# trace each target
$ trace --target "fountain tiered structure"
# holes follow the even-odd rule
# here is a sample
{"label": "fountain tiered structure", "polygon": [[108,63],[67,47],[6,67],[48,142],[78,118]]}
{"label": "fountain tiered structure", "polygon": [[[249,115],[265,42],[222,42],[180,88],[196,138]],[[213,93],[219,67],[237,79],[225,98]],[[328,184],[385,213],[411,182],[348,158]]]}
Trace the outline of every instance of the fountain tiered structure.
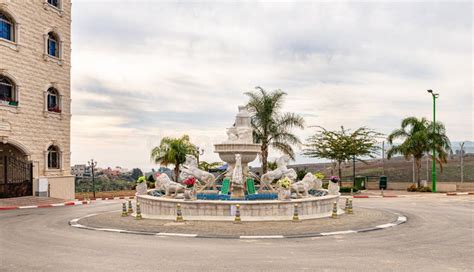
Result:
{"label": "fountain tiered structure", "polygon": [[[137,200],[141,205],[143,218],[170,219],[176,219],[177,204],[180,204],[183,217],[188,220],[233,220],[236,210],[236,204],[240,205],[240,213],[243,221],[291,220],[296,204],[299,212],[299,216],[302,220],[330,216],[333,208],[333,203],[338,201],[340,195],[338,185],[330,182],[328,191],[322,188],[322,181],[317,179],[313,174],[309,173],[301,181],[297,181],[295,170],[286,167],[289,159],[286,155],[277,160],[277,169],[266,173],[260,179],[249,172],[248,164],[256,159],[261,150],[261,146],[253,142],[253,130],[251,126],[251,116],[245,106],[239,106],[239,110],[234,123],[227,131],[228,139],[222,143],[215,145],[215,151],[228,166],[220,190],[216,190],[216,178],[211,174],[198,168],[195,158],[188,156],[180,175],[181,181],[191,177],[197,179],[201,185],[188,190],[182,183],[172,181],[165,173],[157,178],[155,189],[148,190],[147,194],[137,194]],[[275,186],[271,183],[281,179],[285,179],[291,181],[287,188]],[[254,189],[258,187],[258,192]]]}
{"label": "fountain tiered structure", "polygon": [[248,164],[255,160],[261,149],[261,145],[253,143],[253,130],[251,126],[251,116],[245,106],[239,106],[239,111],[235,118],[235,122],[232,127],[227,128],[227,132],[228,140],[220,144],[215,144],[215,152],[218,153],[221,159],[228,164],[228,170],[226,176],[231,179],[231,198],[237,199],[241,199],[245,197],[245,188],[242,184],[245,182],[244,178],[249,176],[249,169]]}

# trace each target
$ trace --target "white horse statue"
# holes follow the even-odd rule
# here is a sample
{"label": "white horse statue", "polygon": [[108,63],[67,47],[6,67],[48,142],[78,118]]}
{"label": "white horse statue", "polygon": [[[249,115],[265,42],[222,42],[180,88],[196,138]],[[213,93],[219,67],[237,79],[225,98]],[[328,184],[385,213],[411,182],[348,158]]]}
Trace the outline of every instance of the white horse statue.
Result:
{"label": "white horse statue", "polygon": [[166,196],[176,197],[178,193],[184,193],[184,191],[185,187],[181,184],[178,183],[171,180],[168,175],[163,173],[163,174],[159,175],[155,182],[155,188],[164,191]]}
{"label": "white horse statue", "polygon": [[203,189],[212,187],[216,190],[215,179],[214,175],[206,171],[199,169],[198,166],[197,159],[192,155],[186,155],[186,160],[184,164],[182,166],[180,177],[181,180],[185,180],[187,178],[191,176],[196,178],[199,181],[197,182],[202,181],[205,185]]}
{"label": "white horse statue", "polygon": [[297,174],[295,170],[293,169],[289,169],[288,170],[287,165],[290,159],[290,157],[286,155],[282,155],[277,161],[277,168],[262,175],[261,180],[262,185],[260,189],[261,190],[265,187],[269,188],[270,190],[274,190],[271,184],[274,180],[280,179],[286,177],[287,177],[293,181],[297,180]]}
{"label": "white horse statue", "polygon": [[322,181],[318,179],[311,173],[307,173],[302,180],[292,184],[291,187],[291,191],[296,193],[298,199],[299,198],[300,198],[308,196],[308,191],[312,189],[321,189],[322,187]]}

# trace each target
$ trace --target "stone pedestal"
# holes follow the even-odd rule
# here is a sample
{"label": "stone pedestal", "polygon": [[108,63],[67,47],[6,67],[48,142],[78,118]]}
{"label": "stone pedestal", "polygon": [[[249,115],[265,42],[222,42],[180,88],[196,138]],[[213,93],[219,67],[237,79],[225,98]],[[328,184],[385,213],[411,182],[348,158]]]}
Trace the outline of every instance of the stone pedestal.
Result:
{"label": "stone pedestal", "polygon": [[244,187],[240,185],[233,185],[231,191],[231,199],[243,199],[245,198],[245,194]]}

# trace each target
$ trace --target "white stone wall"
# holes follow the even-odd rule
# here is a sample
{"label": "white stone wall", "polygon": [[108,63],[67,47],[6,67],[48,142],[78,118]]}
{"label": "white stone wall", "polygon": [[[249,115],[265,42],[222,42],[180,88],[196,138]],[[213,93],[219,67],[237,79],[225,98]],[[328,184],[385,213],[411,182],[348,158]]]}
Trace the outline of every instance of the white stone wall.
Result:
{"label": "white stone wall", "polygon": [[[178,199],[172,199],[164,197],[155,197],[147,195],[138,195],[137,200],[141,206],[141,211],[144,218],[167,219],[176,219],[176,209],[178,202],[181,206],[182,214],[187,220],[233,220],[234,216],[231,211],[236,204],[240,204],[240,210],[242,218],[248,221],[283,220],[291,220],[294,212],[294,204],[298,204],[299,215],[302,219],[310,219],[331,216],[333,203],[339,201],[340,196],[330,195],[319,197],[311,197],[300,199],[294,199],[290,201],[271,200],[251,201],[194,200],[189,201]],[[339,209],[339,214],[343,211]]]}
{"label": "white stone wall", "polygon": [[[27,151],[30,159],[34,162],[34,177],[55,177],[51,183],[51,196],[67,199],[74,198],[74,179],[70,173],[70,132],[71,106],[70,83],[71,59],[71,2],[67,0],[61,0],[61,9],[56,9],[48,5],[46,0],[0,0],[0,10],[6,11],[16,22],[17,40],[13,43],[0,39],[0,73],[9,76],[18,85],[19,99],[19,107],[0,105],[0,122],[10,124],[10,129],[0,130],[0,137],[2,141],[16,145]],[[45,111],[45,93],[52,85],[60,92],[61,98],[62,113],[58,114]],[[60,38],[60,55],[59,59],[50,58],[46,53],[45,36],[50,31],[56,32]],[[51,143],[57,145],[61,152],[61,170],[48,170],[46,164],[46,150]]]}

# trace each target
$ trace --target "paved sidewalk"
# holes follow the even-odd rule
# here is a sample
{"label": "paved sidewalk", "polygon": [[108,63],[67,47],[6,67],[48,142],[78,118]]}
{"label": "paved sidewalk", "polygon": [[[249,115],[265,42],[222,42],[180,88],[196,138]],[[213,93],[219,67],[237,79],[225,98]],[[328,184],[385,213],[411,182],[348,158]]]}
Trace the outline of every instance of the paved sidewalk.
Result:
{"label": "paved sidewalk", "polygon": [[0,199],[0,207],[8,207],[29,206],[38,206],[52,204],[56,204],[63,203],[66,201],[58,198],[46,197],[24,196],[26,197],[22,197],[10,198]]}

